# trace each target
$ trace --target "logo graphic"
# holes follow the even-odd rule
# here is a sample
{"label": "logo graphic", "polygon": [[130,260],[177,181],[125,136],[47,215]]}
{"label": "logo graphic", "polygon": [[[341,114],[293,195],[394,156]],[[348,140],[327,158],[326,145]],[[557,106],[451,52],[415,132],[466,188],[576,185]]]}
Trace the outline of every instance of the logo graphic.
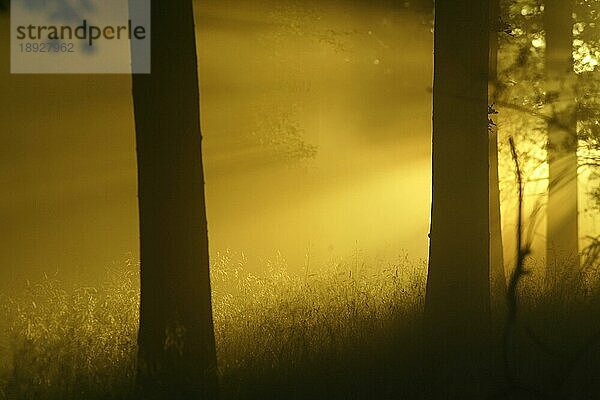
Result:
{"label": "logo graphic", "polygon": [[11,0],[11,73],[150,73],[150,51],[151,33],[150,0]]}

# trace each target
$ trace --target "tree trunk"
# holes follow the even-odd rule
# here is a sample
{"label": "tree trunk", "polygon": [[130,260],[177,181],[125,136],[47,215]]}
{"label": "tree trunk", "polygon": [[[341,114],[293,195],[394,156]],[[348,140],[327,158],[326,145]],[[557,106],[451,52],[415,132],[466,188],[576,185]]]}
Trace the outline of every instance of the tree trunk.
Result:
{"label": "tree trunk", "polygon": [[489,1],[475,0],[441,0],[436,2],[434,58],[433,173],[430,255],[425,308],[425,318],[430,342],[428,346],[439,369],[433,378],[443,385],[447,398],[481,399],[488,394],[490,329],[489,172],[489,143],[487,109],[488,105],[489,39],[483,32],[489,32]]}
{"label": "tree trunk", "polygon": [[578,240],[578,224],[577,143],[575,101],[573,85],[575,76],[572,57],[573,41],[573,16],[574,0],[546,0],[544,12],[544,21],[546,33],[546,63],[547,89],[550,105],[551,120],[548,124],[548,149],[549,181],[547,215],[547,277],[551,286],[570,277],[576,277],[572,273],[579,270]]}
{"label": "tree trunk", "polygon": [[192,0],[171,0],[167,1],[152,1],[151,74],[133,76],[133,93],[137,144],[141,269],[141,293],[138,362],[137,399],[215,399],[217,395],[216,355],[212,316],[207,224],[205,202],[199,111],[199,90]]}

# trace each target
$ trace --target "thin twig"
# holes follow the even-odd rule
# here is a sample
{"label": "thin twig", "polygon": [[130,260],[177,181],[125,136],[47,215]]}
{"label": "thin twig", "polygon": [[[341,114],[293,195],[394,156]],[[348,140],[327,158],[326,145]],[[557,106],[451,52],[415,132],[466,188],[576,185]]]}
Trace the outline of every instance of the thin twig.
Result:
{"label": "thin twig", "polygon": [[[514,141],[512,137],[509,140],[512,157],[514,161],[518,190],[517,238],[516,243],[516,247],[517,259],[515,268],[511,275],[508,287],[507,295],[508,311],[507,320],[504,332],[503,351],[504,373],[508,383],[508,388],[504,393],[500,394],[499,398],[507,397],[516,393],[526,394],[538,399],[548,399],[553,397],[541,390],[520,384],[511,369],[510,350],[512,346],[513,336],[517,321],[518,313],[518,303],[519,299],[518,288],[520,281],[529,273],[525,267],[525,261],[531,251],[532,231],[534,224],[530,224],[528,232],[527,239],[524,240],[523,214],[524,206],[524,188],[523,177]],[[543,343],[530,331],[531,336],[540,347],[545,347]],[[539,204],[536,208],[535,215],[540,210]]]}
{"label": "thin twig", "polygon": [[511,275],[508,287],[507,296],[508,310],[507,321],[504,333],[504,349],[503,354],[504,368],[504,372],[510,386],[516,386],[517,380],[511,371],[509,354],[511,346],[513,332],[517,319],[518,295],[518,286],[521,279],[527,272],[524,267],[524,262],[529,252],[529,248],[523,245],[523,183],[522,174],[513,138],[509,139],[512,155],[515,165],[515,169],[518,188],[518,204],[516,249],[517,257],[516,266]]}

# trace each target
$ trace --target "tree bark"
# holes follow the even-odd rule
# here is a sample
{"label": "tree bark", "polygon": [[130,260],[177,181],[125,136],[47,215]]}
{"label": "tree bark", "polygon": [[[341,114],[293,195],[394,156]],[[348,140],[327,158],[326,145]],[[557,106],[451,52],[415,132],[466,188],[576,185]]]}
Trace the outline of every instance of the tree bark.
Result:
{"label": "tree bark", "polygon": [[489,37],[484,34],[490,31],[489,16],[489,1],[475,0],[441,0],[436,2],[435,18],[433,120],[433,177],[429,267],[425,308],[425,317],[430,349],[436,364],[441,366],[434,378],[445,387],[446,398],[484,398],[489,392],[490,311],[489,182],[488,90],[489,74]]}
{"label": "tree bark", "polygon": [[546,33],[546,59],[547,93],[549,97],[551,120],[548,124],[548,146],[549,182],[547,212],[547,277],[551,286],[568,277],[575,277],[571,274],[579,269],[578,230],[577,138],[576,125],[575,100],[573,85],[575,74],[573,68],[573,16],[574,0],[546,0],[544,12],[544,21]]}
{"label": "tree bark", "polygon": [[216,355],[212,316],[207,223],[206,215],[199,110],[199,90],[193,8],[191,0],[171,0],[167,1],[152,1],[151,53],[152,73],[132,77],[137,147],[141,269],[141,293],[138,362],[138,373],[136,383],[137,399],[215,399],[217,395]]}

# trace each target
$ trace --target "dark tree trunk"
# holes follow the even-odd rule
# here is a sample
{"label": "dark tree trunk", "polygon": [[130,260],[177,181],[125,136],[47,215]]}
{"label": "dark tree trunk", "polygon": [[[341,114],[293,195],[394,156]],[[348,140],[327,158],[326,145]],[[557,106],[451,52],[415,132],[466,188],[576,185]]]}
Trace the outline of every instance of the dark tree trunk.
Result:
{"label": "dark tree trunk", "polygon": [[425,310],[425,316],[430,342],[429,347],[440,369],[433,378],[446,387],[445,392],[448,398],[482,399],[488,392],[490,336],[489,165],[488,105],[489,39],[487,34],[490,30],[489,17],[489,1],[475,0],[441,0],[436,2],[435,18],[433,142],[433,181],[430,253]]}
{"label": "dark tree trunk", "polygon": [[550,284],[554,285],[568,277],[576,277],[572,273],[579,270],[578,239],[578,226],[577,143],[575,101],[573,86],[575,75],[573,68],[573,20],[574,0],[546,0],[544,12],[544,21],[546,33],[546,58],[547,92],[551,99],[549,107],[552,119],[548,124],[548,147],[549,181],[547,213],[547,274]]}
{"label": "dark tree trunk", "polygon": [[141,267],[141,290],[137,390],[137,399],[215,399],[217,395],[216,355],[212,316],[207,224],[205,202],[199,111],[199,90],[192,0],[171,0],[167,1],[152,1],[152,74],[133,76],[133,92],[137,145]]}

